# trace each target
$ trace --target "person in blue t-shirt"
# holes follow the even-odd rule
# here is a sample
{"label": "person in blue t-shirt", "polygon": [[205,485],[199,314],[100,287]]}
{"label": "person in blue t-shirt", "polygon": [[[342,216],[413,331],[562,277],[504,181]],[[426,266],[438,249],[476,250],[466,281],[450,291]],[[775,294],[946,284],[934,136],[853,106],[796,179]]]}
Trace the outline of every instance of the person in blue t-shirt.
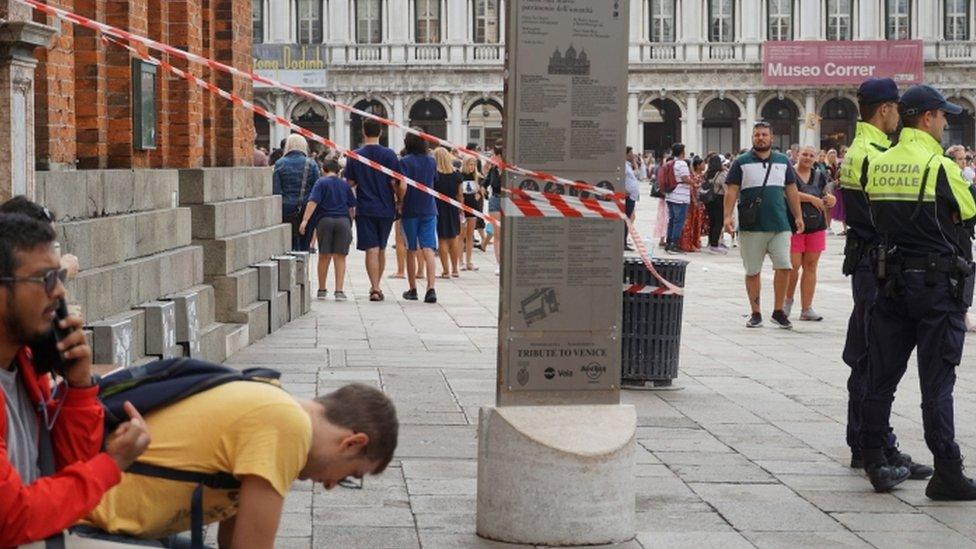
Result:
{"label": "person in blue t-shirt", "polygon": [[[435,253],[437,249],[437,207],[433,196],[413,187],[408,187],[402,204],[401,221],[408,250],[407,265],[407,273],[409,288],[403,295],[406,300],[418,300],[416,285],[418,261],[423,261],[426,269],[427,287],[425,302],[435,304],[437,297],[434,289],[435,269]],[[401,171],[407,177],[432,189],[437,176],[435,159],[429,155],[427,141],[414,134],[407,134],[404,145],[404,156],[400,159]]]}
{"label": "person in blue t-shirt", "polygon": [[318,300],[327,298],[326,281],[330,262],[335,262],[335,287],[334,296],[336,301],[345,301],[347,298],[343,290],[346,267],[346,260],[352,240],[352,220],[356,218],[357,201],[352,189],[346,181],[338,177],[340,166],[336,160],[327,160],[324,164],[324,176],[314,184],[299,230],[300,234],[305,235],[310,221],[314,218],[318,220],[311,223],[316,229],[318,244]]}
{"label": "person in blue t-shirt", "polygon": [[[349,159],[344,174],[350,186],[355,190],[357,199],[357,214],[355,220],[357,232],[357,249],[366,252],[366,268],[370,283],[370,301],[383,301],[384,295],[380,288],[380,283],[385,265],[385,251],[390,233],[396,214],[397,203],[403,198],[403,185],[389,176],[359,161]],[[399,161],[394,151],[378,143],[383,129],[380,123],[372,119],[366,119],[362,121],[365,145],[355,152],[394,171],[400,171]]]}

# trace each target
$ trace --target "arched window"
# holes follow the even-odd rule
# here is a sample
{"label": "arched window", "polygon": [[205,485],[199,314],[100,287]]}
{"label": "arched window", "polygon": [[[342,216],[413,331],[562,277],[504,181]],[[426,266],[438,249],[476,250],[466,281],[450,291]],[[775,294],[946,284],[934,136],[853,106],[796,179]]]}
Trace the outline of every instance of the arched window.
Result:
{"label": "arched window", "polygon": [[668,43],[675,42],[675,0],[649,0],[649,41]]}
{"label": "arched window", "polygon": [[499,4],[500,0],[473,0],[474,7],[473,14],[474,19],[473,24],[473,40],[475,43],[492,44],[500,43],[500,15]]}
{"label": "arched window", "polygon": [[793,0],[768,0],[768,40],[773,41],[788,41],[793,40]]}
{"label": "arched window", "polygon": [[886,0],[886,38],[889,40],[907,40],[911,38],[911,4],[910,0]]}
{"label": "arched window", "polygon": [[441,16],[440,12],[441,4],[441,0],[415,0],[415,27],[416,43],[421,44],[435,44],[441,42]]}
{"label": "arched window", "polygon": [[264,42],[264,0],[252,0],[252,12],[251,16],[252,26],[252,42],[255,44],[259,44]]}
{"label": "arched window", "polygon": [[297,4],[298,12],[298,44],[321,44],[323,41],[323,19],[322,0],[298,0]]}
{"label": "arched window", "polygon": [[709,42],[734,42],[735,38],[734,29],[734,0],[709,0]]}
{"label": "arched window", "polygon": [[969,16],[970,4],[969,0],[945,0],[945,21],[944,38],[948,41],[969,41]]}
{"label": "arched window", "polygon": [[826,0],[826,40],[841,41],[851,40],[852,34],[853,4],[852,0]]}
{"label": "arched window", "polygon": [[356,42],[364,44],[376,44],[382,42],[382,0],[356,0]]}

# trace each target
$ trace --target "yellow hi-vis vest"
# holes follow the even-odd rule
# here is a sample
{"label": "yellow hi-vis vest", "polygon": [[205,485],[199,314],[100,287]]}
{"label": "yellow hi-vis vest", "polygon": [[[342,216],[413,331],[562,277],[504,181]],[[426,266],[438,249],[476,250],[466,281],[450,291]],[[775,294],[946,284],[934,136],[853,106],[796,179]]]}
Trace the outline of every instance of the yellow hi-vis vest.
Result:
{"label": "yellow hi-vis vest", "polygon": [[853,232],[856,237],[865,242],[874,242],[876,233],[864,187],[867,181],[869,165],[891,146],[888,136],[878,128],[866,122],[858,122],[854,139],[844,157],[839,174],[840,191],[843,197],[845,220],[848,226],[848,230]]}

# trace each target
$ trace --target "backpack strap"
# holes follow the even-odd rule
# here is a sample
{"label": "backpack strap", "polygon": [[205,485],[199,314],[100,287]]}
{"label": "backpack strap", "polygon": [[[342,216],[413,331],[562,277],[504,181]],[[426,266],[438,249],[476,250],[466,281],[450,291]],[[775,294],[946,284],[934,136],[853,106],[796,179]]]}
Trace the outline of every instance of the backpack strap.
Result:
{"label": "backpack strap", "polygon": [[[926,162],[923,173],[916,205],[913,212],[910,217],[910,220],[914,222],[918,217],[921,211],[924,199],[926,189],[927,179],[930,172],[930,164],[933,158],[935,158],[936,154],[932,154]],[[940,164],[940,170],[942,167],[940,162]]]}
{"label": "backpack strap", "polygon": [[[56,473],[55,459],[50,433],[45,421],[40,425],[39,442],[38,466],[42,476],[50,476]],[[66,545],[63,532],[58,532],[44,540],[46,549],[65,549]],[[42,402],[41,406],[45,406]]]}

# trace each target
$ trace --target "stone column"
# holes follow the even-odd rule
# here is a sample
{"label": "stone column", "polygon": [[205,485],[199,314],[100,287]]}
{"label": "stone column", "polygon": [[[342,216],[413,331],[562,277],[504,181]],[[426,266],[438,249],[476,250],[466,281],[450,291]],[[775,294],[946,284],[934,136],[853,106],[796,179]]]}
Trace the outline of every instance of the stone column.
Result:
{"label": "stone column", "polygon": [[332,61],[337,64],[345,63],[347,59],[347,45],[353,41],[350,35],[350,22],[353,14],[350,14],[349,7],[349,2],[341,1],[328,4],[329,34],[328,42],[334,45],[332,49]]}
{"label": "stone column", "polygon": [[698,8],[699,0],[681,0],[678,4],[679,13],[677,16],[680,23],[680,33],[678,37],[679,47],[685,48],[686,52],[685,61],[698,61],[701,57],[701,47],[704,40],[701,34],[701,16]]}
{"label": "stone column", "polygon": [[406,0],[390,0],[387,4],[387,24],[388,32],[385,36],[384,42],[393,45],[390,62],[405,62],[405,51],[404,46],[408,42],[409,28],[412,23],[409,16],[410,10]]}
{"label": "stone column", "polygon": [[633,147],[635,151],[642,151],[642,145],[640,138],[639,101],[639,93],[630,93],[628,96],[627,111],[627,120],[626,125],[627,129],[626,136],[626,145]]}
{"label": "stone column", "polygon": [[[402,93],[395,93],[393,100],[393,121],[403,125],[407,124],[404,117],[404,98]],[[405,136],[402,129],[391,127],[388,129],[390,137],[389,141],[391,148],[398,150]]]}
{"label": "stone column", "polygon": [[[761,61],[760,56],[760,37],[762,33],[760,26],[765,24],[765,18],[761,21],[759,17],[753,17],[747,16],[741,18],[742,29],[740,40],[745,43],[745,60],[757,63]],[[746,14],[760,14],[762,11],[762,6],[760,0],[741,0],[741,13]]]}
{"label": "stone column", "polygon": [[463,97],[461,92],[452,92],[450,96],[450,106],[451,110],[450,117],[450,126],[448,136],[448,140],[454,143],[464,145],[466,141],[466,136],[464,135],[463,122]]}
{"label": "stone column", "polygon": [[0,17],[3,21],[0,25],[0,202],[20,193],[35,199],[34,86],[34,72],[37,62],[33,54],[34,47],[47,46],[56,29],[32,21],[32,13],[30,8],[13,0],[1,0],[0,5]]}
{"label": "stone column", "polygon": [[468,20],[469,14],[468,10],[470,2],[465,1],[463,2],[447,2],[449,5],[447,11],[447,32],[446,30],[447,42],[450,47],[449,59],[451,63],[459,64],[464,62],[464,46],[467,41]]}
{"label": "stone column", "polygon": [[[277,148],[281,140],[287,137],[289,133],[289,129],[280,125],[271,123],[271,148]],[[285,117],[285,96],[284,92],[276,90],[271,92],[273,99],[273,105],[274,114],[278,116]]]}
{"label": "stone column", "polygon": [[740,148],[744,148],[750,146],[753,126],[757,120],[757,101],[755,92],[747,92],[746,97],[746,109],[744,123],[741,129],[740,140]]}
{"label": "stone column", "polygon": [[[334,126],[332,140],[337,144],[348,149],[351,145],[348,122],[350,115],[345,111],[341,109],[335,109]],[[342,95],[336,95],[334,100],[344,103],[348,101],[349,97]]]}
{"label": "stone column", "polygon": [[[818,120],[818,114],[816,110],[816,97],[815,92],[811,90],[806,92],[805,99],[805,108],[803,139],[801,145],[811,145],[815,147],[819,147],[819,132],[820,126],[819,121],[815,123],[813,128],[807,127],[806,120]],[[813,116],[811,118],[811,112]]]}
{"label": "stone column", "polygon": [[687,151],[692,152],[700,153],[699,138],[700,130],[700,126],[698,114],[698,91],[689,91],[687,95],[687,105],[685,117],[687,121],[683,138]]}
{"label": "stone column", "polygon": [[[800,10],[799,25],[799,32],[794,33],[797,38],[801,40],[816,40],[821,38],[821,27],[825,19],[821,13],[821,1],[808,1],[795,4]],[[862,2],[862,5],[871,5],[871,2]]]}

